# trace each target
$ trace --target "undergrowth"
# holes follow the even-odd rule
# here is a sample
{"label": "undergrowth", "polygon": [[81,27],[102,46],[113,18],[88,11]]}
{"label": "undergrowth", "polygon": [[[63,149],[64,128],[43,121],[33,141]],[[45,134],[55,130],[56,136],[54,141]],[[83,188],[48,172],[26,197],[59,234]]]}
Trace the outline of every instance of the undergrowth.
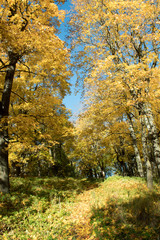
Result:
{"label": "undergrowth", "polygon": [[96,182],[91,182],[85,179],[78,179],[68,178],[64,179],[58,178],[11,178],[11,194],[4,195],[0,194],[0,239],[8,240],[12,239],[21,240],[78,240],[84,239],[97,240],[156,240],[160,239],[160,228],[159,224],[160,220],[160,187],[155,184],[153,192],[147,189],[145,181],[139,178],[134,178],[114,176],[107,179],[102,183]]}

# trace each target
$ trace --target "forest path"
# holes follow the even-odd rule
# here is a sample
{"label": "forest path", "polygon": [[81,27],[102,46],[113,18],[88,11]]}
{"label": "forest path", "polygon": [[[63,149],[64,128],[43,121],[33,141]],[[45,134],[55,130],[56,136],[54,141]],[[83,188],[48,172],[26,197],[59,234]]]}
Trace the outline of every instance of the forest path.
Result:
{"label": "forest path", "polygon": [[[127,185],[122,183],[117,185],[116,186],[116,191],[114,191],[115,188],[114,183],[108,182],[104,182],[99,185],[99,186],[94,188],[94,184],[89,190],[85,191],[77,196],[74,204],[71,208],[70,210],[71,214],[68,219],[68,221],[72,227],[70,229],[72,237],[73,235],[75,235],[75,239],[79,240],[84,239],[90,239],[88,240],[96,239],[94,233],[91,237],[92,227],[91,220],[92,214],[92,210],[101,208],[108,201],[112,198],[116,199],[118,197],[117,194],[117,186],[120,190],[122,187],[122,189]],[[73,239],[73,237],[72,238],[69,239]]]}
{"label": "forest path", "polygon": [[[127,219],[131,218],[131,222],[139,220],[139,216],[144,212],[146,207],[145,204],[148,204],[151,199],[153,200],[152,193],[149,198],[149,193],[145,182],[140,183],[137,179],[132,180],[129,178],[121,178],[119,179],[115,178],[111,178],[102,183],[97,187],[85,191],[77,196],[74,203],[70,208],[71,215],[67,219],[67,221],[70,226],[69,231],[68,240],[79,240],[86,239],[90,240],[115,239],[115,237],[118,233],[120,235],[120,239],[123,239],[123,231],[124,233],[124,238],[131,236],[136,239],[136,235],[142,231],[141,226],[139,230],[135,230],[137,225],[131,223],[127,223]],[[146,212],[140,221],[145,221],[143,218],[147,218],[150,213],[148,209]],[[148,225],[145,231],[144,231],[147,236],[148,232],[152,232],[152,230]],[[144,237],[138,239],[148,239]],[[145,225],[149,224],[146,222]],[[148,197],[145,196],[146,193]]]}
{"label": "forest path", "polygon": [[92,230],[92,226],[90,222],[90,221],[92,214],[92,208],[96,206],[98,203],[97,195],[98,196],[99,194],[97,193],[101,190],[98,188],[94,188],[96,189],[91,189],[82,193],[76,197],[75,202],[71,209],[71,214],[68,219],[68,220],[73,227],[71,228],[72,234],[72,236],[75,235],[76,239],[95,239],[94,236],[90,237],[90,235]]}

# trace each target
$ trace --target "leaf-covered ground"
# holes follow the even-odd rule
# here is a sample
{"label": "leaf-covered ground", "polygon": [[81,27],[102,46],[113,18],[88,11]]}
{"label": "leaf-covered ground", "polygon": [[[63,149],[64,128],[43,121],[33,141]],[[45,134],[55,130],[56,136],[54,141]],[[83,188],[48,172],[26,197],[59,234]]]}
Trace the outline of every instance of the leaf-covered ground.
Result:
{"label": "leaf-covered ground", "polygon": [[84,179],[78,179],[68,178],[64,179],[56,178],[28,178],[24,179],[16,178],[11,178],[11,195],[0,195],[0,239],[33,240],[79,240],[83,239],[98,240],[160,240],[160,187],[155,184],[154,191],[149,191],[144,181],[138,178],[134,178],[114,176],[109,178],[102,183],[96,182],[91,182]]}

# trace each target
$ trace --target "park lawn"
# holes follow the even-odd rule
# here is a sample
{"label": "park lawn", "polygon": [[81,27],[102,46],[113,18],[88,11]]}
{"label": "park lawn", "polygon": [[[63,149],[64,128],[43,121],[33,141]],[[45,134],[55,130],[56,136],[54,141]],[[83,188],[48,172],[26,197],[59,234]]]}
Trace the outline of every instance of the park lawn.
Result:
{"label": "park lawn", "polygon": [[155,183],[153,191],[149,191],[146,186],[146,182],[139,178],[132,178],[126,177],[115,176],[107,178],[104,182],[94,181],[90,181],[86,179],[63,178],[11,178],[11,194],[4,195],[0,195],[0,239],[33,240],[79,240],[83,239],[98,240],[158,240],[160,236],[160,186]]}

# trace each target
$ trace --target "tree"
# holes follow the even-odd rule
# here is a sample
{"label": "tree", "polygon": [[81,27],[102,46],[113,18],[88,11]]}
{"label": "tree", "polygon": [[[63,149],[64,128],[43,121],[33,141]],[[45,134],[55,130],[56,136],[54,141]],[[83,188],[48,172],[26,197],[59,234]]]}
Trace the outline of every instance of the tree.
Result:
{"label": "tree", "polygon": [[68,70],[67,65],[69,58],[68,50],[64,47],[64,42],[60,40],[56,33],[61,20],[62,22],[64,18],[64,11],[59,11],[57,5],[53,2],[49,0],[32,1],[24,0],[25,1],[17,0],[2,0],[0,7],[0,48],[1,52],[0,59],[1,100],[0,117],[1,121],[0,142],[0,192],[9,192],[9,180],[8,157],[8,121],[10,100],[11,94],[16,94],[12,92],[12,88],[14,81],[17,81],[17,88],[18,86],[18,81],[32,81],[33,85],[38,83],[39,85],[43,84],[47,85],[52,83],[52,89],[54,89],[54,94],[58,94],[62,99],[69,90],[69,85],[68,81],[70,73]]}
{"label": "tree", "polygon": [[[41,172],[48,174],[46,166],[51,166],[55,163],[50,153],[51,149],[60,142],[64,143],[69,135],[69,129],[71,128],[69,120],[69,113],[66,109],[59,97],[51,95],[49,92],[49,85],[48,88],[40,86],[41,87],[36,86],[36,90],[32,91],[26,83],[27,89],[23,88],[24,99],[23,100],[13,96],[11,99],[11,104],[9,120],[9,137],[10,141],[9,148],[9,164],[15,168],[17,167],[22,170],[24,165],[25,165],[25,169],[30,175],[34,175],[36,173],[36,169],[33,173],[33,166],[39,168],[39,175],[41,175]],[[26,97],[27,94],[27,101],[23,101]],[[24,175],[23,170],[20,175]],[[46,169],[44,172],[42,169]]]}
{"label": "tree", "polygon": [[84,175],[91,178],[96,177],[102,177],[102,178],[107,174],[108,170],[108,166],[111,167],[113,166],[113,162],[111,160],[111,155],[109,150],[107,153],[106,147],[109,143],[110,142],[106,140],[104,133],[105,130],[104,121],[102,121],[102,116],[98,117],[95,113],[96,109],[95,110],[95,104],[93,109],[92,106],[91,106],[84,110],[79,116],[76,122],[75,126],[74,135],[75,135],[74,146],[73,150],[72,155],[76,160],[77,158],[77,165],[82,175]]}
{"label": "tree", "polygon": [[[160,4],[159,0],[155,1],[142,1],[138,0],[134,1],[108,1],[102,0],[86,1],[74,0],[74,10],[70,24],[73,38],[72,47],[76,55],[78,51],[78,57],[75,58],[75,67],[80,70],[80,76],[84,78],[84,85],[88,92],[89,101],[93,104],[93,99],[97,93],[96,101],[99,97],[99,103],[104,104],[107,112],[109,112],[108,108],[112,108],[110,112],[117,112],[120,117],[125,116],[125,120],[130,124],[130,131],[133,142],[134,149],[140,176],[143,176],[142,165],[139,152],[137,146],[137,142],[133,122],[143,123],[139,120],[143,114],[146,120],[144,123],[149,132],[150,137],[152,137],[152,143],[154,154],[154,158],[158,169],[160,169],[160,148],[158,134],[158,127],[155,120],[156,112],[155,102],[159,102],[159,36],[159,16]],[[148,154],[144,150],[142,154]],[[147,159],[145,155],[142,158]]]}

